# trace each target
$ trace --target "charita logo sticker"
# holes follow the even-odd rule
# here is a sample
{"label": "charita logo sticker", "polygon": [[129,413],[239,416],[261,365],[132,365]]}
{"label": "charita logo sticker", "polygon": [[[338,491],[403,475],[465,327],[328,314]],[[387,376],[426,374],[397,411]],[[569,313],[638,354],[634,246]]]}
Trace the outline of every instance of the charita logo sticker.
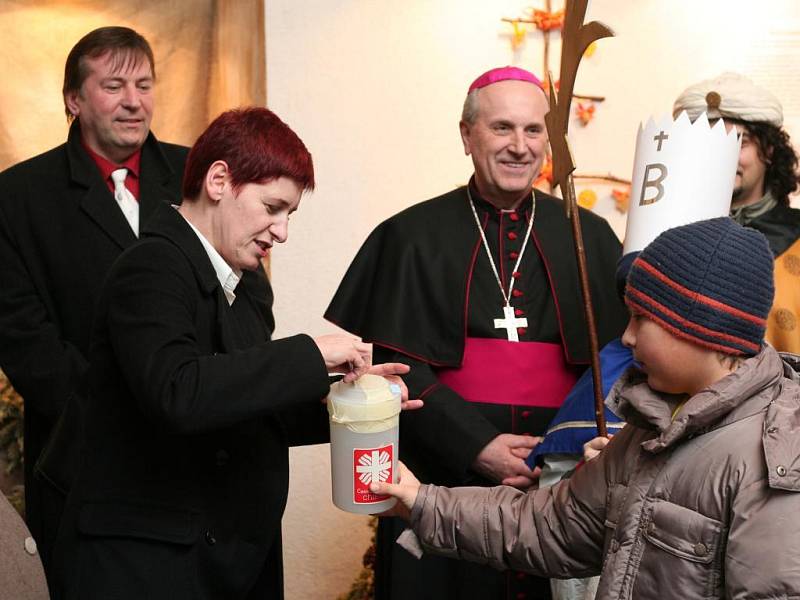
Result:
{"label": "charita logo sticker", "polygon": [[394,445],[390,444],[379,448],[361,449],[354,449],[353,458],[354,504],[368,504],[380,502],[386,500],[390,496],[373,494],[369,489],[369,485],[373,482],[393,482],[393,465]]}

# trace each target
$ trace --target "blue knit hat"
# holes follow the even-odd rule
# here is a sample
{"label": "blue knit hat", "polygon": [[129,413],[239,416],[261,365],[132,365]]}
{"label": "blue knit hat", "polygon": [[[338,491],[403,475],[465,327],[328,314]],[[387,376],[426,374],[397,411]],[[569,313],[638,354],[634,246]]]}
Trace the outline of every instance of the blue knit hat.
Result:
{"label": "blue knit hat", "polygon": [[638,257],[641,252],[639,251],[632,251],[620,257],[617,263],[615,277],[617,292],[620,299],[624,301],[628,277],[634,260]]}
{"label": "blue knit hat", "polygon": [[763,344],[767,316],[772,305],[774,293],[773,256],[763,235],[753,229],[742,227],[726,216],[697,222],[665,231],[646,247],[633,263],[629,276],[625,297],[626,303],[632,312],[646,316],[677,336],[710,349],[733,355],[755,355]]}

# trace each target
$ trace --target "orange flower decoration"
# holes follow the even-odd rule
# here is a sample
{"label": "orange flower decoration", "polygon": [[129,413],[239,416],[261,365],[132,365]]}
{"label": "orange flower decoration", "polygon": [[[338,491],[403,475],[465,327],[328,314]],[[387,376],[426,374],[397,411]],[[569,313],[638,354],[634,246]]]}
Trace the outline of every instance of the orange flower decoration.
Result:
{"label": "orange flower decoration", "polygon": [[553,167],[551,157],[547,156],[543,164],[540,174],[534,182],[534,187],[538,187],[545,184],[552,185],[553,179]]}
{"label": "orange flower decoration", "polygon": [[562,28],[564,21],[564,10],[550,12],[538,9],[531,9],[530,14],[531,19],[539,30],[544,31],[549,31]]}
{"label": "orange flower decoration", "polygon": [[582,102],[578,102],[576,108],[576,114],[578,118],[583,126],[587,126],[594,116],[595,108],[594,103],[590,101],[586,103]]}
{"label": "orange flower decoration", "polygon": [[528,32],[524,24],[517,20],[511,22],[513,29],[511,40],[512,50],[516,50],[522,45]]}
{"label": "orange flower decoration", "polygon": [[594,190],[590,189],[584,189],[579,193],[577,200],[577,204],[582,207],[589,210],[593,209],[597,201],[597,195]]}
{"label": "orange flower decoration", "polygon": [[[550,95],[550,87],[548,79],[545,73],[545,78],[542,83],[543,84],[543,88],[548,99]],[[560,87],[560,80],[556,80],[553,84],[554,89],[557,94]]]}
{"label": "orange flower decoration", "polygon": [[612,196],[615,202],[615,208],[622,214],[627,213],[629,204],[630,192],[630,188],[625,188],[623,189],[616,189],[612,190]]}

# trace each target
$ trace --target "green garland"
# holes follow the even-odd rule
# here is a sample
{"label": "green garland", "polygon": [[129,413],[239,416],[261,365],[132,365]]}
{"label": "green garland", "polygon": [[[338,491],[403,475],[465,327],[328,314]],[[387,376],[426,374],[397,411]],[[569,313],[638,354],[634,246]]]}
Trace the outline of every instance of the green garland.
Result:
{"label": "green garland", "polygon": [[[0,453],[5,459],[6,463],[4,476],[8,477],[15,474],[22,468],[23,460],[24,411],[22,398],[13,388],[4,373],[0,372]],[[24,487],[20,485],[14,485],[9,489],[1,490],[20,514],[24,514]]]}
{"label": "green garland", "polygon": [[373,600],[375,592],[374,585],[374,568],[376,548],[376,541],[377,517],[371,517],[369,521],[369,526],[372,531],[370,545],[364,554],[362,560],[362,568],[347,593],[340,595],[336,600]]}

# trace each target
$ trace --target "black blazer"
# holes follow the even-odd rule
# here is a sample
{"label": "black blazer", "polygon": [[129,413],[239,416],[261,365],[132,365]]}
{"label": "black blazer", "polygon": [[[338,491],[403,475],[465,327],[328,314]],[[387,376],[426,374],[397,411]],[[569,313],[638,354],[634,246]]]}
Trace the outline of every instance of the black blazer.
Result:
{"label": "black blazer", "polygon": [[[44,522],[32,470],[69,398],[80,396],[85,391],[90,327],[97,296],[112,262],[136,239],[94,162],[82,147],[78,119],[70,128],[67,143],[12,167],[0,174],[0,365],[25,401],[25,455],[27,520],[43,551],[47,529],[54,529],[59,514]],[[156,207],[165,202],[178,202],[187,148],[160,142],[150,133],[142,149],[140,168],[140,222],[145,224]],[[73,468],[76,432],[64,436],[70,442],[54,454],[53,476],[63,488]]]}
{"label": "black blazer", "polygon": [[306,427],[318,433],[315,442],[327,439],[327,417],[321,398],[328,392],[328,377],[322,357],[312,339],[304,334],[270,342],[271,325],[243,286],[236,287],[237,300],[229,307],[203,246],[183,218],[172,208],[161,206],[143,231],[141,240],[124,253],[111,269],[99,301],[90,354],[90,395],[87,407],[85,461],[71,492],[56,548],[58,590],[68,599],[116,598],[227,599],[245,598],[256,586],[264,598],[281,597],[279,528],[288,490],[288,446],[291,438],[281,414],[307,413]]}

